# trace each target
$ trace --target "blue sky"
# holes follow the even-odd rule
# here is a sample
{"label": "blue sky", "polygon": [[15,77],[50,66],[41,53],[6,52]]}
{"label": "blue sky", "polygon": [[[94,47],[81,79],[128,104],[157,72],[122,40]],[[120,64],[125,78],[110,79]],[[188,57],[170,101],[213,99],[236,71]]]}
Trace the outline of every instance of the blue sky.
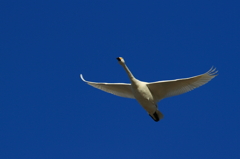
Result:
{"label": "blue sky", "polygon": [[[52,158],[61,159],[78,158],[207,158],[240,158],[239,89],[239,81],[240,23],[239,2],[223,0],[217,1],[112,1],[50,1],[0,1],[1,34],[0,39],[1,92],[0,107],[0,158],[17,159],[35,158],[33,159]],[[178,96],[165,99],[158,104],[165,117],[161,122],[154,122],[135,100],[114,96],[91,87],[80,80],[79,76],[81,72],[87,80],[99,82],[129,82],[127,75],[115,58],[123,56],[134,76],[140,80],[148,82],[189,77],[205,73],[212,66],[216,66],[219,71],[219,75],[207,84],[191,92]]]}

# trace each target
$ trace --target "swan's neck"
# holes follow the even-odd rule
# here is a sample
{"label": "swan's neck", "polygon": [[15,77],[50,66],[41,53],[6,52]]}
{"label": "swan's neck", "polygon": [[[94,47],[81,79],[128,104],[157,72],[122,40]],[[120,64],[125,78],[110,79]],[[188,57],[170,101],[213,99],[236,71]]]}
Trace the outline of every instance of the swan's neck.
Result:
{"label": "swan's neck", "polygon": [[127,64],[124,64],[122,65],[125,70],[127,73],[131,81],[134,80],[135,80],[135,78],[132,74],[131,72],[126,65]]}

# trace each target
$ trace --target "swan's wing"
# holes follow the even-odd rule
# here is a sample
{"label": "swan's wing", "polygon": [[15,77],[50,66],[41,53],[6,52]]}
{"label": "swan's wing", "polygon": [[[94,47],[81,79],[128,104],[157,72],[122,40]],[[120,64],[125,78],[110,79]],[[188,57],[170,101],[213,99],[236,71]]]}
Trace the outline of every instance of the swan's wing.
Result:
{"label": "swan's wing", "polygon": [[109,93],[122,97],[130,98],[134,98],[134,96],[132,92],[131,85],[126,83],[100,83],[87,81],[83,78],[82,74],[80,74],[80,78],[85,82],[90,85],[96,88]]}
{"label": "swan's wing", "polygon": [[192,90],[205,84],[215,77],[216,75],[217,77],[217,72],[215,68],[211,68],[209,71],[204,74],[188,78],[179,79],[173,80],[161,81],[149,83],[147,86],[148,86],[156,102],[157,101],[158,101],[164,98],[165,98],[182,94]]}

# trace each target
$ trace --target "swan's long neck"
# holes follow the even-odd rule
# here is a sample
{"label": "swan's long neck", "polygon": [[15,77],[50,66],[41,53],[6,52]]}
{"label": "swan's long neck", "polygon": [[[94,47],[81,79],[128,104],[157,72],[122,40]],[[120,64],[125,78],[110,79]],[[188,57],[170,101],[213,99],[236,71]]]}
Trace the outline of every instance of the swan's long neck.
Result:
{"label": "swan's long neck", "polygon": [[123,67],[127,73],[131,81],[134,80],[135,80],[135,78],[129,69],[126,65],[127,64],[122,64]]}

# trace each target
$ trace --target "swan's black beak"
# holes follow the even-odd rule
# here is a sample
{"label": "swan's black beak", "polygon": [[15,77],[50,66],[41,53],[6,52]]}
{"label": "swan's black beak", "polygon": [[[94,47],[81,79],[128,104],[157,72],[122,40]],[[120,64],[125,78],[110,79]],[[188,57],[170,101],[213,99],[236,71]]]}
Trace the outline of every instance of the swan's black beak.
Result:
{"label": "swan's black beak", "polygon": [[119,61],[121,61],[121,58],[119,57],[115,58]]}
{"label": "swan's black beak", "polygon": [[124,59],[122,57],[118,57],[115,59],[117,59],[120,64],[121,64],[125,63]]}

